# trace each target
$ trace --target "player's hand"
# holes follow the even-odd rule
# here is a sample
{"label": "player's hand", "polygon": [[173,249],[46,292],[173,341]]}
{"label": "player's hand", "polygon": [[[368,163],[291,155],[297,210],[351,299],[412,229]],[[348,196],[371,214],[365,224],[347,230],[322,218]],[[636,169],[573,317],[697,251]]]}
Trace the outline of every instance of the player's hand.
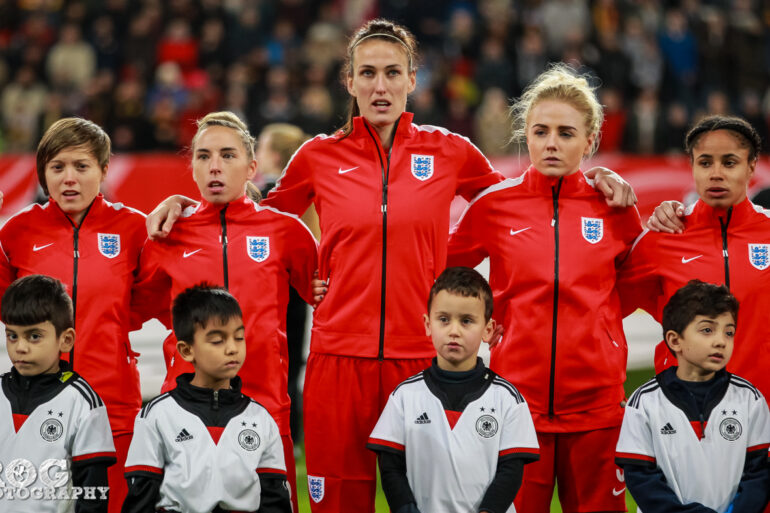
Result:
{"label": "player's hand", "polygon": [[647,226],[651,231],[669,233],[682,233],[685,227],[683,220],[684,216],[684,207],[681,202],[673,201],[665,201],[656,207],[652,215],[647,222]]}
{"label": "player's hand", "polygon": [[147,216],[146,224],[149,240],[154,240],[158,238],[164,238],[168,236],[173,226],[181,214],[183,209],[189,206],[195,206],[199,203],[182,195],[175,195],[167,198],[162,202]]}
{"label": "player's hand", "polygon": [[504,331],[502,324],[498,324],[493,319],[491,322],[495,323],[493,331],[488,343],[490,349],[491,349],[498,345],[502,340],[503,335]]}
{"label": "player's hand", "polygon": [[630,207],[637,203],[637,198],[630,184],[619,175],[610,169],[602,167],[594,167],[584,173],[587,178],[594,180],[596,189],[600,191],[605,196],[605,200],[608,206],[613,207]]}
{"label": "player's hand", "polygon": [[318,269],[314,273],[314,278],[312,281],[313,296],[314,302],[313,307],[316,308],[324,298],[326,293],[328,290],[328,282],[321,280],[320,281]]}

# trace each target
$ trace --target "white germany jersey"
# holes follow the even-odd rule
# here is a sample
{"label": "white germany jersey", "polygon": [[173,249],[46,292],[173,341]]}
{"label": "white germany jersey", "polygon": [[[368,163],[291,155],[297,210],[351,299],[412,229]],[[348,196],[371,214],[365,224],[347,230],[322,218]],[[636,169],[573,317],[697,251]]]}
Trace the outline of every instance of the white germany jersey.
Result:
{"label": "white germany jersey", "polygon": [[257,511],[260,505],[260,475],[287,477],[282,444],[277,425],[264,407],[251,400],[243,411],[230,419],[224,428],[207,427],[199,417],[181,406],[168,392],[158,397],[146,405],[137,417],[125,467],[126,475],[147,472],[163,476],[156,508],[189,513],[209,513],[216,507],[236,511]]}
{"label": "white germany jersey", "polygon": [[[419,510],[423,513],[466,513],[478,510],[485,493],[495,475],[498,458],[516,454],[533,459],[539,458],[539,448],[532,419],[525,400],[512,384],[495,375],[482,389],[479,397],[469,402],[457,419],[447,415],[441,401],[427,385],[423,372],[401,383],[391,395],[369,439],[368,447],[377,450],[405,451],[408,480]],[[508,512],[516,512],[512,504]]]}
{"label": "white germany jersey", "polygon": [[[115,450],[105,404],[84,379],[72,372],[61,372],[58,382],[62,385],[48,388],[51,398],[34,398],[42,401],[28,415],[13,413],[12,401],[16,402],[9,381],[11,373],[2,375],[3,392],[0,396],[0,468],[0,510],[4,513],[58,513],[74,511],[70,470],[73,462],[82,463],[98,460],[115,463]],[[103,497],[102,490],[89,490],[88,495],[95,498]]]}
{"label": "white germany jersey", "polygon": [[688,418],[684,411],[673,402],[657,379],[649,381],[634,392],[627,403],[615,457],[619,464],[626,462],[637,464],[645,462],[657,465],[664,474],[668,484],[682,503],[698,502],[721,513],[725,511],[735,496],[742,473],[747,452],[758,450],[766,451],[770,441],[770,415],[766,401],[757,389],[744,379],[731,374],[725,394],[702,423]]}

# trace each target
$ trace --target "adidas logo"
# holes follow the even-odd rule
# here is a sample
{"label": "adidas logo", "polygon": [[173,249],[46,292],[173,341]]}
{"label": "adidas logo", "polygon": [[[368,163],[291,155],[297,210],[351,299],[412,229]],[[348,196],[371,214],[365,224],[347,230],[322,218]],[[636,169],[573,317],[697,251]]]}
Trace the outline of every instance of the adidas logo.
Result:
{"label": "adidas logo", "polygon": [[177,442],[182,442],[193,439],[193,437],[187,430],[183,428],[178,435],[175,440]]}
{"label": "adidas logo", "polygon": [[670,423],[666,423],[666,425],[661,428],[660,432],[664,435],[671,435],[676,433],[676,430],[672,427]]}
{"label": "adidas logo", "polygon": [[415,424],[427,424],[431,422],[427,415],[428,414],[424,412],[415,420]]}

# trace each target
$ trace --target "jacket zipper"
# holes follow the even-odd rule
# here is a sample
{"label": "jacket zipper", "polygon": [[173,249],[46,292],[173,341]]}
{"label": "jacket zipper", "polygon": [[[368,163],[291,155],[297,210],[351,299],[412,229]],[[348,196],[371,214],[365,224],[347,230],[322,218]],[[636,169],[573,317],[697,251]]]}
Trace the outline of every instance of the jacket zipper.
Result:
{"label": "jacket zipper", "polygon": [[[78,226],[71,219],[65,212],[65,216],[72,226],[73,230],[73,279],[72,292],[73,314],[73,327],[76,327],[77,297],[78,281],[79,249],[79,231],[90,209],[93,204],[93,201],[86,210]],[[69,360],[73,370],[74,370],[75,345],[69,352],[70,359]]]}
{"label": "jacket zipper", "polygon": [[559,274],[559,222],[558,199],[563,179],[561,177],[556,185],[551,187],[552,191],[553,208],[554,212],[552,222],[552,226],[554,230],[554,290],[553,303],[552,326],[551,354],[549,392],[549,401],[548,412],[549,418],[553,418],[555,414],[554,403],[557,334],[558,310]]}
{"label": "jacket zipper", "polygon": [[221,238],[223,261],[223,266],[224,288],[229,291],[228,259],[227,254],[228,241],[227,237],[226,211],[229,204],[225,204],[225,205],[220,212],[221,232]]}
{"label": "jacket zipper", "polygon": [[212,408],[215,413],[214,414],[215,420],[215,425],[219,426],[219,398],[218,396],[219,390],[214,390],[213,393],[213,403]]}
{"label": "jacket zipper", "polygon": [[722,246],[722,252],[724,261],[725,281],[725,286],[730,289],[729,257],[727,238],[727,230],[731,217],[733,208],[732,206],[727,210],[726,220],[721,217],[719,219],[721,228]]}
{"label": "jacket zipper", "polygon": [[363,123],[377,148],[381,167],[382,177],[382,198],[381,202],[382,224],[382,231],[381,296],[380,323],[378,354],[378,360],[382,361],[384,358],[384,346],[385,324],[386,302],[387,242],[387,211],[389,170],[392,150],[395,140],[395,136],[398,126],[398,121],[397,119],[393,129],[394,139],[387,153],[387,164],[383,162],[382,153],[377,138],[366,123]]}

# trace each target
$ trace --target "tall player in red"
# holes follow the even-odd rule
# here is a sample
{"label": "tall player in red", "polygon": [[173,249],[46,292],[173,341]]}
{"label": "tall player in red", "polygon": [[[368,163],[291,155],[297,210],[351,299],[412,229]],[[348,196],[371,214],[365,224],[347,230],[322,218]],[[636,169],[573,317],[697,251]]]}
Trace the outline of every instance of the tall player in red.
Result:
{"label": "tall player in red", "polygon": [[563,511],[600,512],[625,511],[624,485],[614,461],[614,449],[622,421],[627,352],[619,299],[615,289],[616,271],[642,228],[636,208],[610,208],[594,184],[579,171],[581,161],[596,149],[603,111],[587,81],[561,64],[538,76],[514,106],[515,135],[526,141],[532,165],[521,177],[506,180],[483,191],[470,204],[450,237],[448,265],[476,266],[484,257],[490,256],[490,284],[494,292],[496,320],[504,326],[504,340],[492,349],[490,368],[515,385],[529,402],[541,450],[541,460],[526,466],[522,488],[515,501],[517,512],[529,513],[548,512],[556,480]]}
{"label": "tall player in red", "polygon": [[[148,241],[141,255],[139,278],[140,289],[165,306],[183,290],[204,280],[225,288],[237,299],[243,310],[247,351],[245,362],[240,372],[244,393],[258,401],[271,413],[280,430],[294,505],[296,510],[296,481],[292,441],[290,434],[290,402],[287,389],[288,357],[286,334],[286,310],[289,297],[289,285],[293,286],[306,301],[312,301],[311,281],[317,266],[317,246],[311,232],[296,216],[254,203],[246,194],[247,185],[256,172],[254,140],[241,120],[230,112],[210,113],[198,121],[198,130],[191,143],[193,176],[203,199],[200,204],[185,211],[169,237],[158,241]],[[171,335],[163,345],[168,370],[163,392],[173,388],[177,376],[192,369],[176,352],[176,341]]]}

